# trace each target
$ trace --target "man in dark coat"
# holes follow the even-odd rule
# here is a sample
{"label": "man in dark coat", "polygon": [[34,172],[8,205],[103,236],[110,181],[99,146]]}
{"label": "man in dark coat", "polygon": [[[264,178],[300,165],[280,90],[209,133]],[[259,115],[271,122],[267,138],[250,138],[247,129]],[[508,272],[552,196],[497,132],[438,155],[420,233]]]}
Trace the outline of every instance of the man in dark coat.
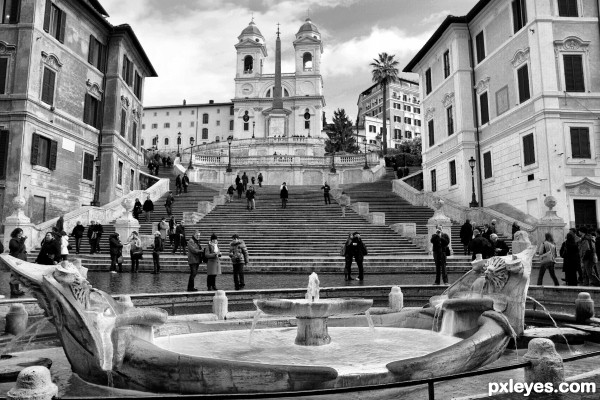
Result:
{"label": "man in dark coat", "polygon": [[233,274],[235,290],[239,290],[245,288],[244,278],[244,274],[243,270],[244,266],[248,264],[249,260],[247,248],[243,240],[240,240],[238,234],[234,234],[232,237],[232,241],[230,245],[229,257],[231,258],[233,269]]}
{"label": "man in dark coat", "polygon": [[247,190],[248,181],[248,177],[245,172],[244,172],[242,176],[242,181],[244,190]]}
{"label": "man in dark coat", "polygon": [[236,188],[238,195],[238,199],[242,199],[242,195],[244,191],[244,188],[242,183],[240,182],[242,181],[238,181],[236,184]]}
{"label": "man in dark coat", "polygon": [[145,213],[145,221],[147,222],[150,220],[151,214],[154,210],[154,205],[151,199],[150,200],[150,195],[148,195],[146,200],[143,205],[143,210]]}
{"label": "man in dark coat", "polygon": [[195,288],[195,279],[199,266],[202,261],[202,256],[203,250],[200,241],[200,231],[196,230],[192,237],[187,244],[189,249],[188,254],[188,263],[190,267],[190,275],[188,280],[187,291],[190,292],[195,292],[199,290]]}
{"label": "man in dark coat", "polygon": [[444,284],[448,284],[448,279],[446,267],[446,262],[445,249],[449,243],[446,238],[442,234],[441,229],[437,229],[435,233],[431,237],[430,241],[432,244],[432,250],[436,268],[436,279],[433,285],[440,285],[440,276],[443,280]]}
{"label": "man in dark coat", "polygon": [[493,250],[492,256],[504,256],[508,255],[509,251],[509,249],[506,243],[502,240],[498,238],[497,234],[490,234],[490,238],[492,246],[492,252]]}
{"label": "man in dark coat", "polygon": [[481,233],[477,228],[474,231],[475,238],[471,241],[469,245],[469,249],[472,254],[472,260],[475,260],[477,254],[481,254],[483,259],[489,259],[492,248],[491,243],[481,235]]}
{"label": "man in dark coat", "polygon": [[118,267],[118,272],[123,272],[122,267],[122,251],[123,245],[120,240],[120,236],[117,232],[113,234],[111,234],[109,239],[110,251],[111,260],[110,273],[117,273],[117,265]]}
{"label": "man in dark coat", "polygon": [[103,227],[99,221],[97,221],[93,227],[93,231],[92,236],[95,238],[93,250],[93,253],[100,253],[100,241],[103,234]]}
{"label": "man in dark coat", "polygon": [[180,193],[181,194],[183,189],[182,188],[182,182],[181,175],[178,175],[176,178],[175,182],[176,186],[176,194],[178,197]]}
{"label": "man in dark coat", "polygon": [[77,221],[76,225],[73,229],[71,235],[75,239],[76,249],[76,254],[80,254],[80,248],[83,235],[85,228],[80,221]]}
{"label": "man in dark coat", "polygon": [[34,263],[45,265],[53,265],[58,263],[61,259],[60,242],[54,239],[52,233],[48,232],[42,242],[40,251]]}
{"label": "man in dark coat", "polygon": [[188,192],[189,181],[190,182],[189,178],[186,173],[185,172],[182,178],[182,186],[185,194],[186,193]]}
{"label": "man in dark coat", "polygon": [[324,200],[326,205],[329,204],[331,204],[330,195],[330,186],[329,186],[326,181],[325,183],[321,188],[324,192]]}
{"label": "man in dark coat", "polygon": [[351,268],[353,257],[358,267],[359,273],[357,280],[362,281],[364,278],[363,264],[364,256],[368,255],[367,249],[360,236],[359,232],[355,232],[351,235],[350,235],[345,245],[345,280],[353,280],[351,273]]}
{"label": "man in dark coat", "polygon": [[247,209],[250,210],[254,210],[255,208],[255,194],[256,194],[254,189],[251,185],[246,192],[247,205]]}
{"label": "man in dark coat", "polygon": [[174,242],[174,246],[172,251],[172,255],[176,253],[179,246],[181,246],[183,256],[184,255],[186,254],[186,242],[184,222],[183,221],[179,221],[175,229]]}
{"label": "man in dark coat", "polygon": [[171,191],[169,191],[167,197],[165,201],[165,206],[168,217],[172,215],[172,206],[175,200],[173,195]]}
{"label": "man in dark coat", "polygon": [[461,226],[460,235],[461,242],[463,245],[464,255],[466,255],[470,254],[468,246],[473,237],[473,227],[469,219],[466,219],[465,223]]}

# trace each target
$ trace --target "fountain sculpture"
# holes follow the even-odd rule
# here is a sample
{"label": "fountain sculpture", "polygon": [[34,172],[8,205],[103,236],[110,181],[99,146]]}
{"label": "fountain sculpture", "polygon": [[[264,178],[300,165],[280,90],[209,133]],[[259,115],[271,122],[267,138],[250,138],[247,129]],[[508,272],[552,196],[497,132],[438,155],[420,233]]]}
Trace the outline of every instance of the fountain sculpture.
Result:
{"label": "fountain sculpture", "polygon": [[[111,381],[114,387],[161,393],[236,393],[281,392],[383,384],[471,370],[498,359],[512,336],[523,331],[525,299],[535,247],[530,247],[520,254],[475,262],[472,269],[448,289],[443,296],[432,298],[430,307],[407,309],[377,315],[377,326],[374,331],[366,327],[364,318],[346,316],[335,321],[338,326],[326,327],[334,315],[365,313],[373,301],[360,299],[319,299],[317,275],[312,275],[306,300],[257,300],[256,305],[266,313],[296,317],[276,323],[282,327],[257,329],[253,334],[258,337],[248,344],[249,329],[231,330],[228,321],[211,322],[210,327],[199,322],[189,333],[168,337],[154,337],[154,327],[168,323],[166,311],[158,309],[137,309],[126,298],[116,301],[107,294],[91,287],[83,271],[67,261],[55,266],[44,266],[25,262],[7,255],[0,255],[0,260],[17,274],[23,284],[32,290],[40,305],[55,326],[73,371],[86,381],[106,385]],[[447,325],[448,336],[439,333],[442,325]],[[298,329],[289,328],[297,321]]]}

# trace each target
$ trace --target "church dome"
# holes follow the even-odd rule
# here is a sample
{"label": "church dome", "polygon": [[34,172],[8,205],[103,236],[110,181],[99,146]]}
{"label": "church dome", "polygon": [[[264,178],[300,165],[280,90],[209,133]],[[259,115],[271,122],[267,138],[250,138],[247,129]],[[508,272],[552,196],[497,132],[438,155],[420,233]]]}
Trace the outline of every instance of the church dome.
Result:
{"label": "church dome", "polygon": [[310,18],[307,18],[304,23],[300,28],[297,34],[304,33],[311,33],[309,32],[319,33],[319,31],[317,27],[312,22]]}
{"label": "church dome", "polygon": [[241,32],[241,35],[254,35],[263,37],[260,31],[253,21],[251,21],[247,27]]}

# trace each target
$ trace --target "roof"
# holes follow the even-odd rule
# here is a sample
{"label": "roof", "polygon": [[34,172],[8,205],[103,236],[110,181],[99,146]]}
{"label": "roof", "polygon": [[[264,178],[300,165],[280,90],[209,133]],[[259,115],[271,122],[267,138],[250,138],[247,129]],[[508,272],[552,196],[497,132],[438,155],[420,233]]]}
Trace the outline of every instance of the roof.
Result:
{"label": "roof", "polygon": [[170,108],[168,109],[179,108],[198,108],[210,106],[210,107],[217,106],[232,106],[235,104],[232,102],[224,102],[222,103],[209,103],[187,104],[172,105],[156,106],[144,106],[144,110],[161,109],[165,109]]}
{"label": "roof", "polygon": [[312,22],[310,18],[306,18],[305,22],[300,28],[298,32],[298,33],[305,32],[314,32],[319,33],[319,31],[317,27]]}
{"label": "roof", "polygon": [[413,58],[404,68],[402,72],[413,72],[414,67],[420,62],[442,36],[447,29],[453,24],[463,24],[471,22],[492,0],[479,0],[471,10],[464,16],[458,16],[448,15],[431,37]]}
{"label": "roof", "polygon": [[89,4],[99,13],[103,16],[108,17],[109,17],[108,13],[106,11],[102,6],[98,0],[88,0]]}
{"label": "roof", "polygon": [[243,35],[249,34],[252,35],[257,35],[262,37],[263,35],[253,21],[251,21],[247,27],[242,31],[240,36]]}
{"label": "roof", "polygon": [[114,26],[112,30],[113,34],[123,33],[128,35],[131,39],[136,49],[139,53],[142,59],[146,65],[150,72],[147,76],[152,77],[156,77],[158,76],[148,57],[138,39],[130,25],[126,24],[121,24],[123,25]]}
{"label": "roof", "polygon": [[[370,94],[366,92],[368,92],[375,88],[375,87],[379,85],[378,83],[374,83],[373,85],[361,92],[361,95],[365,95]],[[419,83],[415,81],[414,81],[399,77],[398,80],[398,82],[402,82],[402,81],[413,84],[419,86]]]}

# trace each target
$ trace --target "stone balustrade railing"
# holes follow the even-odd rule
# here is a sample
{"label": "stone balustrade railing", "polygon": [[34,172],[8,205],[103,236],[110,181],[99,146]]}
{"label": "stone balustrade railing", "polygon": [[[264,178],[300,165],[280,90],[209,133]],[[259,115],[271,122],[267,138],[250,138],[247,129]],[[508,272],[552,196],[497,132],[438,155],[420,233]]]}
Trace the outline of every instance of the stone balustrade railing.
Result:
{"label": "stone balustrade railing", "polygon": [[[288,165],[325,166],[331,166],[332,162],[332,156],[311,156],[289,155],[272,155],[268,156],[231,157],[231,166],[262,165],[279,165],[283,164]],[[229,164],[229,156],[211,156],[195,154],[193,164],[196,165],[214,165],[225,166]],[[366,155],[362,155],[349,155],[335,156],[335,165],[343,166],[352,165],[364,165]],[[367,153],[367,162],[370,167],[379,164],[379,156],[375,153]]]}

